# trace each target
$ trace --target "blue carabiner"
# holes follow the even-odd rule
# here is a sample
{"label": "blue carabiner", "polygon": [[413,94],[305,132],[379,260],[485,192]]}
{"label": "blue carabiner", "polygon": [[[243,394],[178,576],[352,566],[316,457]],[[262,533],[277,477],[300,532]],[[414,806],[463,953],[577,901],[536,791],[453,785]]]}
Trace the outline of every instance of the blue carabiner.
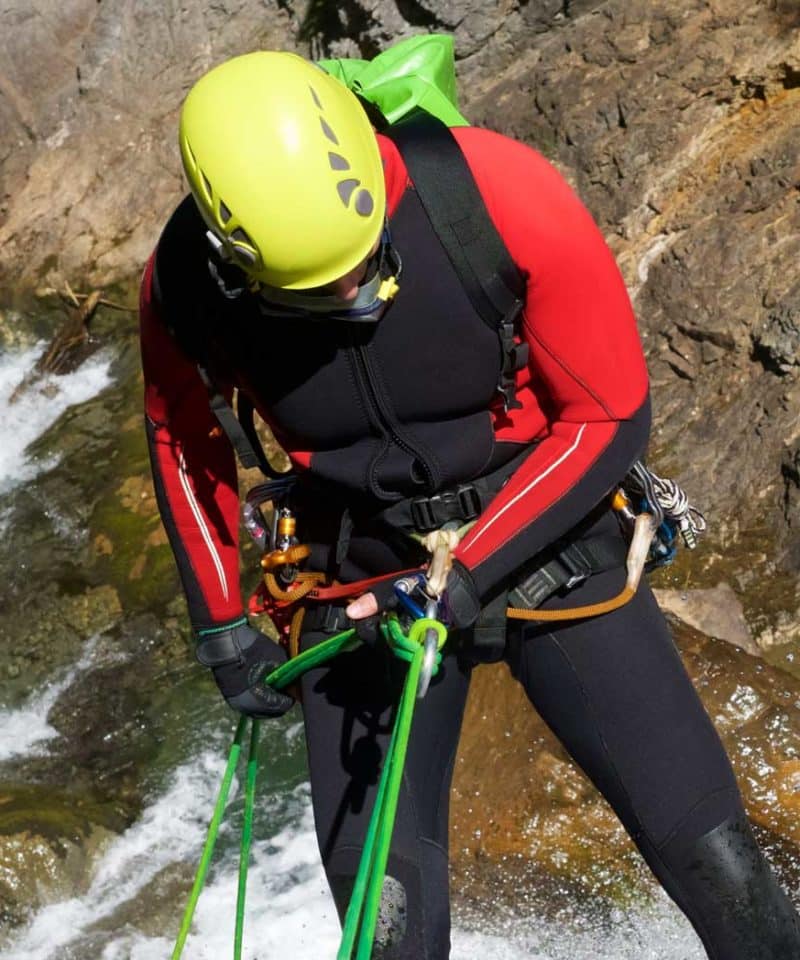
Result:
{"label": "blue carabiner", "polygon": [[[424,619],[427,615],[422,608],[411,596],[412,591],[420,587],[424,580],[424,576],[420,574],[414,574],[408,577],[405,577],[395,583],[394,588],[395,595],[406,610],[416,619]],[[411,581],[414,581],[414,587],[411,586]]]}
{"label": "blue carabiner", "polygon": [[395,594],[397,598],[407,611],[416,619],[425,619],[425,613],[419,605],[410,597],[408,593],[398,587],[395,587]]}

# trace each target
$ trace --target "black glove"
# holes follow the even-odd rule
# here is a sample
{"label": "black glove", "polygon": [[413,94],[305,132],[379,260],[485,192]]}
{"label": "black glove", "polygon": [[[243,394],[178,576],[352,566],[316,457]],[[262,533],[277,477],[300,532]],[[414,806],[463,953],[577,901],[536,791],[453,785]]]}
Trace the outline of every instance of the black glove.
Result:
{"label": "black glove", "polygon": [[[441,607],[440,616],[456,629],[462,629],[473,625],[477,620],[481,612],[481,601],[471,574],[467,568],[457,560],[453,560],[451,571],[449,572]],[[384,612],[395,609],[399,606],[394,590],[395,579],[389,578],[372,586],[370,590],[375,596],[379,609],[377,615],[352,622],[358,636],[365,644],[374,645],[379,634],[378,629]],[[413,596],[416,603],[420,605],[425,602],[417,591]]]}
{"label": "black glove", "polygon": [[288,659],[286,652],[277,644],[251,626],[244,618],[230,624],[198,631],[196,655],[200,663],[211,668],[216,682],[228,705],[239,712],[258,719],[282,716],[294,703],[293,698],[266,685],[262,679]]}

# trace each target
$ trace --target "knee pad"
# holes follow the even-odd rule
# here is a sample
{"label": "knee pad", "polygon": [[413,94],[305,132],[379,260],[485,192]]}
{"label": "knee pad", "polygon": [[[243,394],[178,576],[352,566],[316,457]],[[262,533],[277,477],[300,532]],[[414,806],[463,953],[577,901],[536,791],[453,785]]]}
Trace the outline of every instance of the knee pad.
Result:
{"label": "knee pad", "polygon": [[711,957],[721,960],[796,960],[800,955],[800,918],[782,889],[758,846],[746,815],[742,811],[730,815],[717,826],[696,838],[679,829],[659,851],[659,857],[668,874],[661,881],[692,923]]}
{"label": "knee pad", "polygon": [[[409,952],[404,952],[403,942],[406,937],[408,920],[408,901],[405,886],[398,880],[387,873],[383,884],[375,934],[372,956],[383,959],[411,956]],[[328,880],[341,921],[343,923],[352,892],[354,876],[330,875]]]}
{"label": "knee pad", "polygon": [[[449,954],[449,898],[446,855],[438,848],[423,842],[418,851],[418,862],[390,853],[380,903],[373,956],[382,960],[445,960]],[[360,848],[340,847],[332,851],[325,864],[327,877],[340,919],[343,923],[349,903],[361,853]]]}

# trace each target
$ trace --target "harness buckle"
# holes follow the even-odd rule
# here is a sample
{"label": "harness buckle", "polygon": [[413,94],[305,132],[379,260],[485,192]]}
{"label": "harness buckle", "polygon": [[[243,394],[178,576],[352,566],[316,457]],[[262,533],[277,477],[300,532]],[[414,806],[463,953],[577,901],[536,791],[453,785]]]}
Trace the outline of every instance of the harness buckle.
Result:
{"label": "harness buckle", "polygon": [[481,509],[480,495],[473,484],[461,484],[453,490],[430,496],[414,498],[410,504],[411,517],[414,527],[421,532],[426,533],[437,529],[452,520],[470,521],[480,515]]}
{"label": "harness buckle", "polygon": [[502,367],[497,389],[503,401],[503,406],[506,413],[513,409],[519,409],[522,405],[516,398],[516,385],[515,374],[527,365],[529,358],[529,346],[526,342],[516,343],[514,339],[516,326],[515,322],[521,313],[523,306],[522,301],[516,299],[498,327],[498,332],[501,344],[502,362]]}
{"label": "harness buckle", "polygon": [[592,559],[581,547],[580,542],[573,542],[560,552],[557,559],[570,575],[564,586],[569,589],[586,580],[591,576],[595,569]]}
{"label": "harness buckle", "polygon": [[481,501],[480,496],[476,488],[471,484],[462,484],[457,487],[456,494],[462,513],[461,519],[465,521],[469,521],[478,517],[481,511]]}
{"label": "harness buckle", "polygon": [[414,527],[423,532],[427,532],[437,527],[431,502],[432,498],[419,497],[412,500],[410,506],[411,515]]}

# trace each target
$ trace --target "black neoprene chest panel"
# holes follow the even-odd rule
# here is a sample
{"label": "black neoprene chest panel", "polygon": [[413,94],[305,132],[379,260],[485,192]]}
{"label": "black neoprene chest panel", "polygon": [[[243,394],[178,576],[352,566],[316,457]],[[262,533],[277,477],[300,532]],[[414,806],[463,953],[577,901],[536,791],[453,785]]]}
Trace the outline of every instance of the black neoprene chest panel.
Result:
{"label": "black neoprene chest panel", "polygon": [[498,336],[476,312],[413,190],[406,190],[391,221],[393,241],[404,262],[400,293],[378,324],[333,322],[320,319],[276,320],[263,316],[251,293],[226,298],[208,273],[204,228],[189,199],[179,207],[161,238],[158,258],[163,314],[190,358],[209,362],[212,374],[245,390],[291,449],[311,452],[311,473],[358,493],[389,500],[412,494],[427,493],[479,476],[491,459],[495,444],[489,408],[495,399],[501,357]]}
{"label": "black neoprene chest panel", "polygon": [[402,197],[391,223],[393,241],[404,262],[399,295],[377,325],[316,320],[276,321],[261,316],[252,297],[221,303],[213,337],[241,384],[282,434],[293,438],[295,448],[313,451],[311,471],[345,486],[386,499],[436,489],[478,475],[491,457],[494,441],[489,407],[494,396],[500,365],[498,338],[474,310],[413,190]]}

